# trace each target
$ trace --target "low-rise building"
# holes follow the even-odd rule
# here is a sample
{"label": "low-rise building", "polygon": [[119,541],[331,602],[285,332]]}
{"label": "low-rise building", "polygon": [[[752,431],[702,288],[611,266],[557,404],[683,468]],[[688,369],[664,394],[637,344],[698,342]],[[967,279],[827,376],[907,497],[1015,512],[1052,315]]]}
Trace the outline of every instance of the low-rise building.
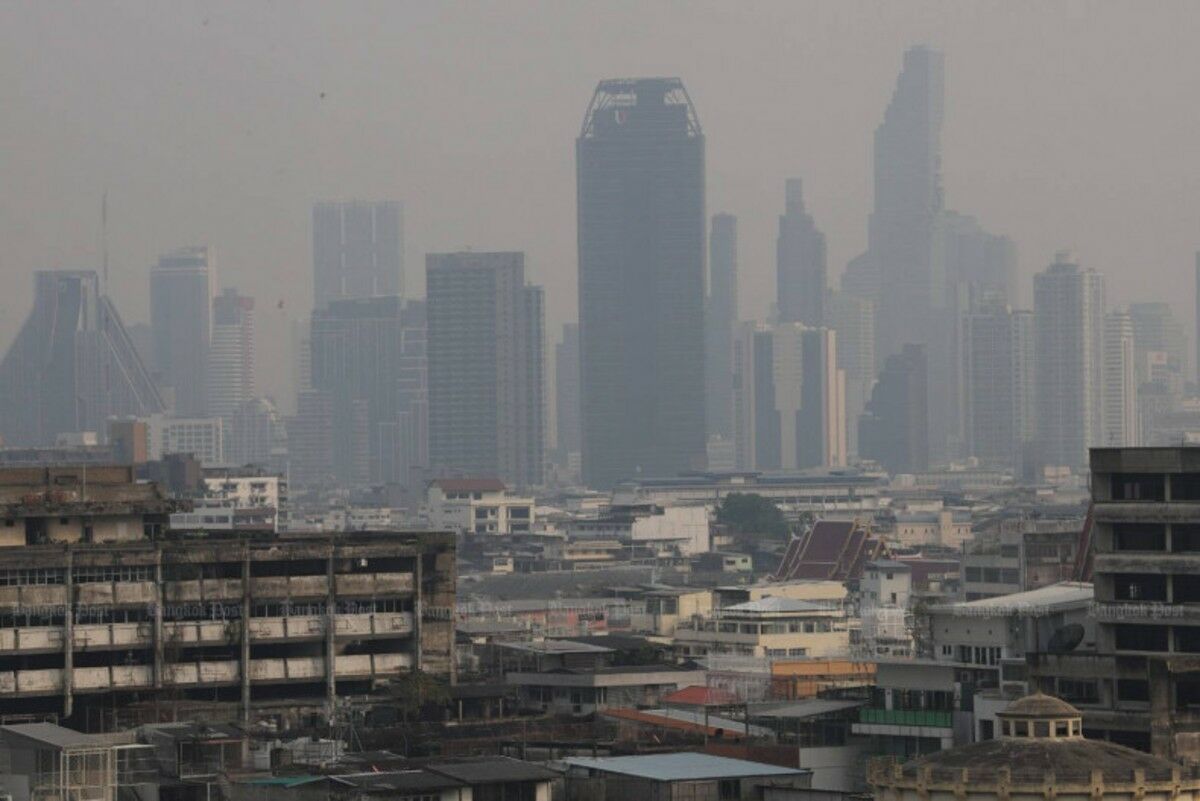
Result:
{"label": "low-rise building", "polygon": [[428,486],[426,500],[430,524],[435,528],[483,534],[508,535],[532,532],[535,521],[535,503],[533,498],[510,495],[505,484],[498,479],[484,478],[444,478],[433,480]]}
{"label": "low-rise building", "polygon": [[633,756],[593,758],[573,757],[565,760],[568,798],[593,798],[599,801],[628,801],[633,798],[650,801],[672,801],[676,799],[718,799],[722,801],[756,801],[763,798],[770,788],[803,789],[811,786],[811,771],[699,753],[684,752]]}
{"label": "low-rise building", "polygon": [[710,617],[677,623],[674,644],[681,655],[695,657],[711,654],[728,654],[756,657],[817,657],[846,656],[849,651],[849,621],[844,605],[800,600],[783,597],[768,597],[718,609]]}
{"label": "low-rise building", "polygon": [[204,475],[207,499],[220,502],[228,502],[244,516],[253,515],[275,532],[286,531],[288,527],[288,484],[287,477],[251,467],[206,469]]}

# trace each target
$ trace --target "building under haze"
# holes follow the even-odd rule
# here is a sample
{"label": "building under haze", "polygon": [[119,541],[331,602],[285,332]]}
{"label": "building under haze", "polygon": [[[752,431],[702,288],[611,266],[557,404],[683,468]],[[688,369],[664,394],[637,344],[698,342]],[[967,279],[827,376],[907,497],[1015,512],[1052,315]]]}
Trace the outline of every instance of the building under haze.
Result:
{"label": "building under haze", "polygon": [[[324,441],[323,427],[328,426],[332,444],[332,470],[340,484],[349,485],[406,483],[407,471],[422,440],[423,391],[419,374],[424,346],[423,316],[395,296],[336,300],[313,312],[310,342],[312,388],[328,398],[307,397],[307,408],[299,414],[314,430],[299,433],[302,455],[311,453],[304,443]],[[327,402],[332,419],[324,422],[321,413]],[[319,474],[320,464],[313,466],[313,474]]]}
{"label": "building under haze", "polygon": [[1039,435],[1040,463],[1045,466],[1087,467],[1087,447],[1103,442],[1103,383],[1104,289],[1102,276],[1093,270],[1080,268],[1066,253],[1058,253],[1054,264],[1034,277],[1035,340],[1037,353],[1036,408]]}
{"label": "building under haze", "polygon": [[207,378],[208,382],[208,413],[214,417],[229,418],[243,404],[255,396],[254,298],[241,295],[235,289],[227,288],[213,300],[213,322]]}
{"label": "building under haze", "polygon": [[313,296],[315,309],[333,300],[403,294],[403,220],[401,203],[386,201],[382,202],[320,202],[313,206]]}
{"label": "building under haze", "polygon": [[539,486],[544,478],[544,304],[542,287],[525,284],[523,252],[462,252],[427,255],[428,352],[429,376],[429,465],[436,472],[500,479],[508,484],[522,487]]}
{"label": "building under haze", "polygon": [[843,291],[828,291],[824,308],[826,325],[837,333],[837,363],[845,378],[845,403],[847,426],[847,458],[858,455],[858,432],[857,421],[862,413],[876,379],[875,342],[875,305],[871,300]]}
{"label": "building under haze", "polygon": [[173,399],[172,411],[181,416],[200,416],[206,413],[208,385],[207,375],[211,334],[214,268],[206,245],[182,248],[161,256],[150,272],[150,312],[153,335],[153,369],[160,386],[166,388]]}
{"label": "building under haze", "polygon": [[708,436],[729,440],[732,436],[733,374],[733,342],[738,319],[737,258],[737,218],[730,214],[717,214],[712,216],[709,243],[709,290],[705,310],[705,341],[706,415]]}
{"label": "building under haze", "polygon": [[923,346],[910,344],[887,358],[863,414],[859,419],[859,456],[863,459],[876,461],[890,473],[909,473],[927,469],[929,462],[927,387],[928,383],[926,354]]}
{"label": "building under haze", "polygon": [[778,317],[783,322],[799,322],[809,326],[828,325],[823,308],[826,290],[826,245],[824,235],[816,227],[812,216],[805,211],[801,179],[791,178],[785,183],[785,213],[779,217],[776,256]]}
{"label": "building under haze", "polygon": [[1032,445],[1036,433],[1034,413],[1034,383],[1035,363],[1034,318],[1031,312],[1010,309],[999,295],[983,302],[967,315],[964,326],[964,371],[967,454],[990,466],[1013,468],[1023,465],[1026,448]]}
{"label": "building under haze", "polygon": [[573,458],[577,458],[581,447],[580,409],[579,342],[578,324],[568,323],[563,326],[561,341],[555,347],[556,427],[556,441],[560,465],[569,465]]}
{"label": "building under haze", "polygon": [[705,142],[694,107],[679,79],[602,80],[595,91],[576,144],[583,480],[590,487],[605,488],[637,475],[673,475],[685,469],[703,467],[706,457],[704,380]]}
{"label": "building under haze", "polygon": [[111,301],[100,293],[98,275],[93,271],[42,271],[35,274],[33,309],[0,364],[0,436],[6,445],[41,446],[53,444],[59,435],[85,431],[104,432],[109,417],[142,416],[162,412],[165,405]]}

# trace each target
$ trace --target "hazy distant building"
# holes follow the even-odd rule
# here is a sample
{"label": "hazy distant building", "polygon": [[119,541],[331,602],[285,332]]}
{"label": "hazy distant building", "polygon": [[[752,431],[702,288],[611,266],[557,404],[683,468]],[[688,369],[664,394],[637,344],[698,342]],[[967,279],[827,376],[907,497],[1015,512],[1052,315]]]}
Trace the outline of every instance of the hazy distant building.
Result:
{"label": "hazy distant building", "polygon": [[417,447],[405,411],[423,399],[410,396],[421,392],[420,377],[411,375],[413,358],[421,359],[411,351],[424,348],[423,333],[407,319],[409,311],[399,296],[335,300],[313,312],[310,344],[312,387],[328,394],[333,414],[333,470],[339,482],[349,485],[402,483],[408,479],[404,472],[407,454]]}
{"label": "hazy distant building", "polygon": [[980,305],[967,315],[964,328],[964,365],[967,454],[990,466],[1017,468],[1023,465],[1024,448],[1031,445],[1036,434],[1034,412],[1034,379],[1035,365],[1034,318],[1031,312],[1013,310],[1005,304],[1001,294]]}
{"label": "hazy distant building", "polygon": [[736,466],[738,470],[777,470],[781,468],[781,416],[777,406],[775,383],[774,330],[763,323],[746,322],[739,327],[734,354],[734,438]]}
{"label": "hazy distant building", "polygon": [[322,202],[314,205],[313,214],[314,308],[320,308],[332,300],[394,295],[403,295],[403,232],[402,209],[400,202]]}
{"label": "hazy distant building", "polygon": [[1102,276],[1093,270],[1085,270],[1070,261],[1068,254],[1059,253],[1054,264],[1034,277],[1034,301],[1036,320],[1037,377],[1036,382],[1040,459],[1042,465],[1082,468],[1087,466],[1087,448],[1103,441],[1103,396],[1102,389],[1104,309],[1104,290]]}
{"label": "hazy distant building", "polygon": [[929,465],[927,390],[927,365],[924,346],[908,344],[898,353],[887,358],[863,415],[859,420],[859,458],[876,461],[890,473],[907,473],[926,469]]}
{"label": "hazy distant building", "polygon": [[210,415],[228,419],[242,404],[255,397],[255,368],[254,299],[241,295],[235,289],[227,288],[213,300],[213,322],[208,371],[208,410]]}
{"label": "hazy distant building", "polygon": [[1193,343],[1196,363],[1195,365],[1196,373],[1196,380],[1200,383],[1200,250],[1195,255],[1195,279],[1194,283],[1195,301],[1194,313],[1195,317],[1195,339]]}
{"label": "hazy distant building", "polygon": [[717,214],[712,217],[709,242],[709,290],[705,310],[705,362],[707,434],[711,437],[719,437],[727,440],[732,437],[733,371],[733,342],[738,319],[737,264],[737,218],[729,214]]}
{"label": "hazy distant building", "polygon": [[990,233],[982,228],[974,217],[948,210],[943,213],[941,237],[947,284],[951,287],[960,286],[966,289],[967,304],[976,304],[985,296],[1002,298],[1005,304],[1014,305],[1017,301],[1017,255],[1015,245],[1009,237]]}
{"label": "hazy distant building", "polygon": [[825,305],[826,325],[837,332],[837,360],[845,378],[845,404],[847,425],[847,446],[848,458],[858,455],[858,420],[864,409],[877,375],[875,355],[875,306],[872,301],[845,291],[831,291],[827,293]]}
{"label": "hazy distant building", "polygon": [[191,455],[205,467],[222,465],[225,461],[223,420],[215,417],[189,418],[153,414],[143,419],[146,424],[148,458],[154,462],[170,455]]}
{"label": "hazy distant building", "polygon": [[941,178],[941,131],[943,119],[943,54],[922,45],[908,50],[891,100],[874,137],[874,207],[869,219],[868,238],[871,258],[878,266],[881,284],[879,300],[877,338],[882,356],[897,352],[904,343],[928,343],[930,310],[942,308],[945,276],[939,237],[943,206]]}
{"label": "hazy distant building", "polygon": [[7,446],[53,445],[59,435],[85,431],[104,432],[109,417],[142,416],[163,411],[164,402],[109,299],[100,295],[98,277],[94,271],[42,271],[35,274],[33,309],[0,364],[0,436]]}
{"label": "hazy distant building", "polygon": [[513,252],[489,253],[465,252],[427,255],[428,352],[429,368],[429,464],[434,471],[500,479],[511,485],[526,487],[540,485],[544,479],[543,297],[542,288],[524,284],[524,254]]}
{"label": "hazy distant building", "polygon": [[227,463],[235,466],[254,465],[261,466],[276,474],[286,474],[288,461],[288,436],[284,421],[273,403],[265,398],[255,398],[241,403],[225,421],[225,454]]}
{"label": "hazy distant building", "polygon": [[1103,337],[1103,401],[1102,405],[1103,423],[1102,445],[1108,447],[1132,447],[1140,444],[1140,432],[1137,402],[1137,384],[1135,370],[1135,323],[1127,311],[1114,310],[1105,315]]}
{"label": "hazy distant building", "polygon": [[211,332],[214,267],[207,246],[183,248],[161,256],[150,272],[150,306],[154,353],[153,368],[156,378],[162,386],[169,388],[174,399],[173,412],[181,416],[199,416],[205,414],[207,398],[207,373]]}
{"label": "hazy distant building", "polygon": [[785,213],[780,216],[776,247],[777,301],[779,319],[784,322],[798,322],[814,327],[826,324],[823,308],[826,289],[826,245],[824,235],[816,227],[812,216],[805,211],[801,179],[791,178],[785,182]]}
{"label": "hazy distant building", "polygon": [[581,446],[580,410],[579,344],[579,329],[577,324],[569,323],[563,326],[562,339],[555,347],[556,415],[557,447],[560,463],[564,465],[569,463],[572,454],[579,454]]}
{"label": "hazy distant building", "polygon": [[695,111],[679,79],[603,80],[595,91],[576,145],[577,166],[583,480],[590,487],[605,488],[638,475],[668,475],[703,466],[705,458],[704,344],[705,142]]}
{"label": "hazy distant building", "polygon": [[836,331],[821,327],[807,329],[802,336],[802,351],[801,404],[797,416],[795,446],[796,468],[841,467],[847,464],[847,448],[845,388],[845,375],[838,365]]}
{"label": "hazy distant building", "polygon": [[334,402],[330,393],[314,389],[304,389],[297,394],[297,414],[285,422],[288,441],[289,477],[293,486],[310,486],[325,485],[334,480]]}

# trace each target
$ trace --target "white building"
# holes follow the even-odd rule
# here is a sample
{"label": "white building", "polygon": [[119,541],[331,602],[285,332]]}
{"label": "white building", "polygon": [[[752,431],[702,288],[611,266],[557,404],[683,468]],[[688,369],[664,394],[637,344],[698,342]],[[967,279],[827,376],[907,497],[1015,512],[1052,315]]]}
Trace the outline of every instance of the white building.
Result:
{"label": "white building", "polygon": [[1135,369],[1134,323],[1132,317],[1124,310],[1113,310],[1105,318],[1104,340],[1103,391],[1103,445],[1111,447],[1128,447],[1138,445],[1140,429],[1137,401],[1138,384]]}
{"label": "white building", "polygon": [[227,288],[213,300],[213,325],[208,367],[208,414],[224,418],[230,418],[240,405],[254,397],[254,346],[253,299],[238,294],[236,290]]}
{"label": "white building", "polygon": [[147,459],[158,460],[169,454],[191,454],[205,466],[216,466],[224,463],[224,436],[222,420],[218,418],[175,418],[157,414],[144,419],[147,435]]}
{"label": "white building", "polygon": [[708,509],[704,506],[662,506],[651,504],[614,505],[598,516],[572,520],[562,526],[570,537],[618,541],[626,544],[650,549],[657,555],[693,556],[711,551],[711,529]]}
{"label": "white building", "polygon": [[286,531],[288,527],[288,483],[285,477],[254,472],[241,472],[232,470],[208,471],[204,479],[209,501],[229,505],[247,517],[254,517],[261,523],[269,524],[275,532]]}
{"label": "white building", "polygon": [[497,479],[437,479],[429,483],[426,498],[429,520],[432,527],[438,529],[451,529],[472,533],[505,535],[531,533],[536,514],[534,498],[509,495],[505,484]]}
{"label": "white building", "polygon": [[715,610],[712,616],[678,624],[675,631],[675,647],[685,656],[704,656],[711,653],[755,657],[836,657],[849,655],[849,629],[847,612],[841,604],[807,601],[781,597],[768,597]]}

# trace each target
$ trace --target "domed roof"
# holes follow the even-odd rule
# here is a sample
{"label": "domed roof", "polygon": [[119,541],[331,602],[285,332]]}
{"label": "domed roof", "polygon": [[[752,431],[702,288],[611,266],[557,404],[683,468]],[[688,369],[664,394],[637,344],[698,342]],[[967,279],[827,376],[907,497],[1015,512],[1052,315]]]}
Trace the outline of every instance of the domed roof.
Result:
{"label": "domed roof", "polygon": [[998,716],[1005,717],[1040,718],[1080,718],[1083,714],[1072,705],[1062,699],[1039,692],[1012,701]]}

